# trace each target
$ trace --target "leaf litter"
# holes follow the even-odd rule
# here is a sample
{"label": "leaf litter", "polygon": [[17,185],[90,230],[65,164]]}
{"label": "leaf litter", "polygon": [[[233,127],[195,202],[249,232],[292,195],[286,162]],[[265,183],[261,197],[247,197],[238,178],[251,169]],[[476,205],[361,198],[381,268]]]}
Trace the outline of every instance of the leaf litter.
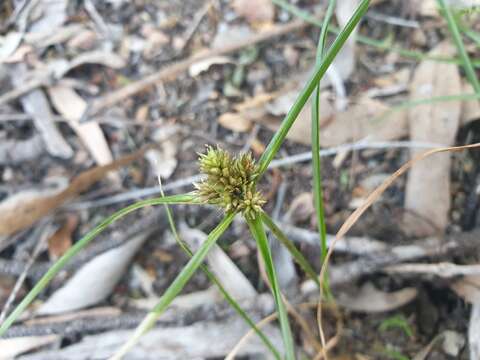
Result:
{"label": "leaf litter", "polygon": [[[150,175],[158,173],[173,182],[194,175],[194,155],[206,143],[222,142],[236,151],[245,144],[262,150],[310,73],[315,43],[304,23],[284,22],[292,17],[269,1],[239,0],[218,9],[216,4],[195,8],[167,1],[146,11],[140,5],[119,1],[92,3],[76,16],[71,11],[76,5],[63,0],[50,3],[36,2],[0,40],[0,67],[26,65],[21,82],[7,84],[0,98],[1,114],[28,115],[32,120],[9,120],[8,126],[0,125],[0,156],[7,195],[0,204],[2,234],[19,236],[48,213],[57,214],[61,227],[50,240],[49,255],[52,259],[61,255],[74,242],[74,232],[87,230],[96,220],[109,213],[109,209],[91,207],[95,200],[118,191],[110,182],[96,183],[114,170],[117,176],[116,185],[135,195],[146,184],[156,184]],[[407,96],[413,100],[432,96],[474,92],[459,74],[456,65],[423,61],[418,64],[380,52],[374,54],[350,39],[322,83],[320,137],[323,148],[358,141],[389,141],[403,139],[433,143],[455,144],[455,135],[473,126],[480,115],[477,101],[452,102],[397,110],[394,105]],[[369,335],[370,312],[398,311],[409,315],[409,302],[416,303],[417,282],[404,282],[405,272],[377,274],[383,267],[368,272],[364,265],[369,251],[360,251],[364,243],[386,258],[399,246],[386,246],[397,238],[398,229],[387,229],[388,236],[376,241],[361,231],[359,237],[346,237],[332,273],[353,257],[363,278],[354,277],[346,282],[358,292],[346,297],[345,308],[354,311],[347,316],[356,319],[355,311],[366,313],[361,334]],[[392,150],[354,153],[331,168],[328,159],[324,173],[330,231],[334,231],[359,187],[361,200],[377,185],[376,174],[383,180],[402,159]],[[77,287],[84,289],[74,307],[81,308],[106,301],[117,301],[118,296],[134,307],[145,308],[152,294],[133,300],[112,285],[125,272],[133,252],[139,253],[134,266],[152,256],[148,242],[128,253],[119,265],[112,270],[105,289],[97,289],[82,272],[130,242],[89,259],[69,278],[60,279],[43,302],[58,311]],[[288,190],[284,201],[272,189],[272,205],[291,210],[291,218],[309,234],[296,231],[298,247],[316,261],[316,230],[311,218],[309,171],[306,166],[293,163],[279,182]],[[242,243],[247,249],[232,261],[219,247],[209,261],[233,292],[255,295],[263,290],[249,266],[252,261],[248,242]],[[417,204],[409,210],[419,210],[442,231],[451,224],[450,211],[459,206],[434,199],[432,192],[454,193],[449,175],[454,160],[449,160],[438,177],[430,177],[428,188],[410,196],[438,211],[434,216]],[[206,356],[226,354],[223,342],[204,350],[195,347],[200,336],[218,331],[237,333],[232,322],[203,320],[189,326],[176,325],[157,334],[184,335],[187,343],[179,345],[191,357],[205,351]],[[95,353],[99,339],[128,335],[123,331],[85,334],[75,344],[49,352],[39,351],[37,358],[66,355],[67,359]],[[189,293],[178,298],[178,309],[189,310],[220,302],[217,294],[198,278]],[[380,17],[366,18],[359,32],[363,35],[378,25],[388,41],[403,42],[403,29],[381,25],[382,14],[404,16],[406,9],[391,14],[384,0],[371,5]],[[310,142],[310,110],[307,105],[289,134],[284,155],[294,154]],[[417,9],[418,21],[425,36],[422,47],[432,49],[441,31],[440,15],[434,10]],[[476,304],[475,276],[453,263],[460,278],[447,279],[448,286],[466,300]],[[244,71],[232,98],[224,95],[241,56],[235,52],[245,46],[254,46],[259,54]],[[376,212],[378,224],[384,217],[403,218],[404,200],[385,193],[381,205],[393,208],[393,213]],[[63,216],[63,206],[84,193],[83,207],[76,221]],[[209,226],[205,213],[179,209],[189,227]],[[158,148],[120,163],[111,161],[147,142],[156,142]],[[169,273],[150,273],[161,264],[144,265],[156,294],[162,293],[159,278],[168,283]],[[342,26],[358,1],[338,2],[336,12],[338,25]],[[70,185],[33,190],[59,174],[71,178]],[[453,123],[443,122],[444,137],[436,135],[433,118],[447,111]],[[119,168],[144,155],[150,168],[145,172],[142,167]],[[469,341],[474,355],[475,311],[473,307]],[[431,55],[453,55],[441,45]],[[98,350],[107,357],[114,349],[112,343]],[[460,346],[434,349],[450,355]],[[414,253],[418,247],[408,235],[412,244],[401,247]],[[242,228],[234,228],[230,237],[242,237]],[[310,1],[296,4],[315,12]],[[415,230],[416,236],[431,235],[432,226],[425,232]],[[165,343],[155,343],[157,351],[166,351]],[[280,41],[271,41],[280,34],[289,34]],[[127,279],[126,286],[135,289],[135,283]],[[13,261],[5,251],[1,260]],[[18,191],[15,182],[27,183]],[[370,353],[370,349],[360,349],[357,354]],[[375,286],[360,287],[364,280]],[[419,82],[434,84],[430,90]],[[24,168],[32,168],[32,175],[25,174]],[[93,85],[99,93],[85,90]],[[443,251],[445,262],[453,259]],[[23,102],[34,94],[30,105]],[[473,271],[475,264],[462,265]],[[427,259],[434,253],[422,252]],[[425,27],[424,18],[432,19]],[[394,191],[404,194],[401,186]],[[139,349],[141,356],[151,356]],[[418,353],[418,347],[408,353]]]}

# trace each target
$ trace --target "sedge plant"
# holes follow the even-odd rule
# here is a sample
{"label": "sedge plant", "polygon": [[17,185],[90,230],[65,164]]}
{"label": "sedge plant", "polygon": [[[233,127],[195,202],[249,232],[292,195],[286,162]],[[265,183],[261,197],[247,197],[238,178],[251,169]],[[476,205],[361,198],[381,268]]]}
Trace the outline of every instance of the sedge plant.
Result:
{"label": "sedge plant", "polygon": [[[283,358],[290,360],[295,359],[294,338],[273,262],[265,231],[268,227],[290,251],[295,259],[310,277],[319,283],[317,275],[307,261],[266,213],[263,209],[265,201],[257,185],[281,147],[289,130],[341,48],[367,10],[370,0],[362,0],[347,24],[339,33],[332,45],[320,57],[312,75],[271,140],[258,162],[249,154],[230,155],[227,151],[214,147],[208,147],[206,153],[200,155],[199,162],[200,169],[206,178],[195,185],[196,190],[186,194],[161,197],[137,202],[113,214],[79,240],[55,263],[29,292],[0,326],[0,336],[2,336],[69,260],[88,244],[100,233],[117,220],[138,209],[156,205],[190,204],[195,205],[208,204],[216,206],[224,212],[222,220],[208,235],[204,242],[194,254],[187,250],[191,255],[190,259],[164,293],[157,304],[147,315],[134,332],[133,336],[111,359],[121,359],[155,323],[198,269],[203,267],[203,262],[209,251],[231,224],[235,216],[242,216],[248,225],[252,236],[256,241],[265,269],[269,285],[275,301],[283,341],[284,353]],[[228,300],[250,326],[254,329],[254,324],[229,296],[226,291],[221,291]],[[276,358],[280,357],[277,351],[257,328],[257,333]],[[214,278],[209,276],[214,283]]]}
{"label": "sedge plant", "polygon": [[[313,178],[313,186],[314,202],[318,227],[320,235],[321,255],[320,263],[324,262],[327,252],[327,243],[326,226],[324,210],[321,172],[320,149],[320,85],[318,83],[314,92],[311,104],[311,146],[312,156]],[[335,0],[330,0],[327,9],[321,29],[317,46],[316,63],[320,64],[324,56],[329,24],[332,17],[335,5]],[[327,275],[324,280],[326,294],[330,295]]]}

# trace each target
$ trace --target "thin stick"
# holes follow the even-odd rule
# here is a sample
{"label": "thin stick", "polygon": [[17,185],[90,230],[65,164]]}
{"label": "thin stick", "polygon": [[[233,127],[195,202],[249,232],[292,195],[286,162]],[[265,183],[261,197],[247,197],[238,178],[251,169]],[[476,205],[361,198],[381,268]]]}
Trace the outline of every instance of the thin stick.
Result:
{"label": "thin stick", "polygon": [[[379,150],[421,148],[428,149],[437,148],[444,145],[425,142],[399,141],[384,141],[370,142],[362,140],[357,142],[349,143],[326,149],[320,150],[320,157],[335,155],[340,152],[358,150],[377,149]],[[66,208],[70,210],[82,210],[94,207],[105,206],[110,205],[129,200],[155,195],[160,193],[158,186],[135,190],[94,201],[88,201],[70,204]],[[271,161],[269,168],[277,168],[311,160],[312,156],[312,152],[306,152]],[[163,186],[164,191],[170,191],[189,186],[193,183],[200,181],[203,177],[198,174],[193,176],[177,180],[169,183]]]}
{"label": "thin stick", "polygon": [[196,54],[182,61],[176,62],[142,79],[133,82],[109,93],[98,99],[94,100],[89,108],[82,118],[87,118],[99,113],[99,112],[116,104],[127,98],[132,96],[142,91],[146,88],[169,79],[173,79],[181,73],[188,69],[194,63],[217,56],[229,54],[240,50],[246,47],[260,43],[275,37],[290,33],[293,31],[301,29],[308,25],[303,20],[295,20],[286,24],[274,26],[269,30],[252,36],[244,40],[236,42],[222,48],[208,50],[199,54]]}

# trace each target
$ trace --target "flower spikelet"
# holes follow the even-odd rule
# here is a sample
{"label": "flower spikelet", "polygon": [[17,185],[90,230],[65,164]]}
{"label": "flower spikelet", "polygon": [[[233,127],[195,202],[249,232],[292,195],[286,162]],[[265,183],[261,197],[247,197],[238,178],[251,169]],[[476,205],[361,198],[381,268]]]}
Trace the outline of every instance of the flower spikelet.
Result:
{"label": "flower spikelet", "polygon": [[242,212],[246,217],[255,218],[255,215],[262,211],[262,206],[265,202],[260,192],[256,191],[256,184],[255,179],[258,169],[250,152],[233,157],[225,150],[208,146],[206,153],[199,154],[199,163],[200,171],[207,177],[202,181],[195,184],[197,195],[203,202],[219,206],[227,212]]}

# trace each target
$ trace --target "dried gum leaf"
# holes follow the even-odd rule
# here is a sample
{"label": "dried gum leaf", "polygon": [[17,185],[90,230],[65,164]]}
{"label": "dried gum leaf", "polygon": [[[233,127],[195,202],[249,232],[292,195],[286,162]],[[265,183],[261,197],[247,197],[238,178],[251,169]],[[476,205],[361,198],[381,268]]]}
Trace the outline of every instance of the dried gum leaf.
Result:
{"label": "dried gum leaf", "polygon": [[73,178],[69,186],[62,191],[57,193],[31,197],[30,198],[23,193],[16,194],[8,198],[0,203],[0,212],[2,215],[0,218],[0,235],[8,236],[18,231],[29,227],[56,208],[86,190],[95,183],[102,179],[111,171],[128,164],[137,159],[142,157],[147,147],[136,152],[118,159],[107,165],[95,167],[85,171]]}
{"label": "dried gum leaf", "polygon": [[[405,228],[414,236],[428,236],[439,230],[443,231],[449,223],[448,217],[450,206],[450,155],[432,158],[427,164],[418,164],[413,166],[409,173],[407,181],[405,207],[420,218],[430,220],[427,222],[417,221],[411,216],[405,217]],[[461,106],[460,100],[438,103],[421,105],[409,109],[408,114],[411,141],[436,143],[448,146],[454,144],[456,133],[460,124]],[[411,98],[415,99],[440,96],[456,95],[462,91],[460,75],[456,64],[423,61],[417,68],[414,74],[411,86]],[[431,51],[430,55],[443,56],[450,56],[452,52],[450,44],[442,43]],[[412,149],[411,153],[413,158],[424,150]]]}

